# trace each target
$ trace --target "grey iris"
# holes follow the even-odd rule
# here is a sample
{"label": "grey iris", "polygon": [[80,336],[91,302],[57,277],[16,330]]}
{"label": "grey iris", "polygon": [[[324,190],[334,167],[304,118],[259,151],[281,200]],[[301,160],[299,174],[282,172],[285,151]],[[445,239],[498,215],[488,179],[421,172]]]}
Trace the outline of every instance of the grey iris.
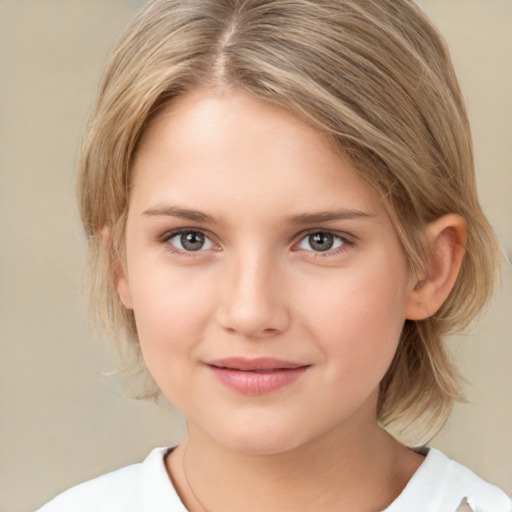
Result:
{"label": "grey iris", "polygon": [[198,232],[188,232],[182,234],[180,238],[181,243],[184,249],[188,251],[195,251],[199,250],[203,247],[205,240],[204,235]]}
{"label": "grey iris", "polygon": [[333,234],[325,232],[320,232],[313,234],[309,235],[308,240],[311,247],[313,249],[316,251],[325,251],[329,250],[333,247],[334,243],[334,238]]}

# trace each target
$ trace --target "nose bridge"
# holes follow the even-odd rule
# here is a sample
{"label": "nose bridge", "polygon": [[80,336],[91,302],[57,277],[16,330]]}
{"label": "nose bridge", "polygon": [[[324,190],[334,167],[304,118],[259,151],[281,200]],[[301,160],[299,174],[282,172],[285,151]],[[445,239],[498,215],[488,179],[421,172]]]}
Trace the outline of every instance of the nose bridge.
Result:
{"label": "nose bridge", "polygon": [[232,259],[226,270],[225,283],[220,317],[222,326],[229,331],[250,337],[260,337],[275,334],[286,329],[289,321],[288,310],[282,291],[283,280],[284,276],[275,258],[270,254],[261,250],[245,250]]}

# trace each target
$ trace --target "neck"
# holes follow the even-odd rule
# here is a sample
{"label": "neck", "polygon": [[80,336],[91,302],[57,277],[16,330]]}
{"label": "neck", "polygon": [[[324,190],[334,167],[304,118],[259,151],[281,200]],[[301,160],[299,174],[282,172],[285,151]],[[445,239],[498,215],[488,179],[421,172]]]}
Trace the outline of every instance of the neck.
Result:
{"label": "neck", "polygon": [[228,448],[215,442],[199,428],[189,424],[187,442],[173,451],[167,462],[171,477],[187,509],[196,512],[266,511],[270,512],[307,511],[372,511],[383,510],[397,497],[421,462],[422,457],[406,449],[387,434],[375,422],[363,429],[344,434],[336,429],[312,441],[282,453],[266,454],[249,454]]}

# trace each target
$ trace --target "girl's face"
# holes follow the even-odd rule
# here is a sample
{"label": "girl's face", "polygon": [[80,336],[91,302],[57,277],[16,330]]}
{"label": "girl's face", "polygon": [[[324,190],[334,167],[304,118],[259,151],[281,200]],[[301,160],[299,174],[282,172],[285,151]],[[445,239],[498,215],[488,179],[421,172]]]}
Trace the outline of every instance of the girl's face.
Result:
{"label": "girl's face", "polygon": [[396,351],[414,283],[394,228],[376,192],[338,155],[323,136],[286,111],[238,91],[213,92],[200,88],[177,99],[148,127],[135,160],[135,174],[126,229],[126,269],[117,286],[123,303],[134,310],[141,347],[149,370],[167,398],[184,414],[190,425],[221,445],[250,453],[279,453],[321,438],[325,434],[375,424],[378,387]]}

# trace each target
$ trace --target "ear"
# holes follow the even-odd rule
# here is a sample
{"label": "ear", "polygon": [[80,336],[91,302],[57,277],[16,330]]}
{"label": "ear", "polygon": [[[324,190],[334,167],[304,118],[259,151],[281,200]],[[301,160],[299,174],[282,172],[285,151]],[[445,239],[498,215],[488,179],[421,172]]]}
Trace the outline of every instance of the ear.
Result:
{"label": "ear", "polygon": [[133,309],[132,302],[131,294],[126,269],[120,265],[121,268],[119,272],[116,277],[116,286],[119,297],[123,304],[127,309]]}
{"label": "ear", "polygon": [[448,214],[427,225],[425,237],[428,260],[422,274],[412,281],[405,312],[406,318],[412,320],[423,320],[435,314],[445,301],[452,290],[460,270],[465,250],[467,231],[465,219],[458,214]]}
{"label": "ear", "polygon": [[[127,273],[126,266],[122,261],[116,261],[113,265],[114,279],[118,295],[124,306],[128,309],[133,309],[131,295]],[[115,251],[113,249],[111,242],[111,230],[109,226],[104,226],[101,230],[100,234],[104,248],[113,255]]]}

